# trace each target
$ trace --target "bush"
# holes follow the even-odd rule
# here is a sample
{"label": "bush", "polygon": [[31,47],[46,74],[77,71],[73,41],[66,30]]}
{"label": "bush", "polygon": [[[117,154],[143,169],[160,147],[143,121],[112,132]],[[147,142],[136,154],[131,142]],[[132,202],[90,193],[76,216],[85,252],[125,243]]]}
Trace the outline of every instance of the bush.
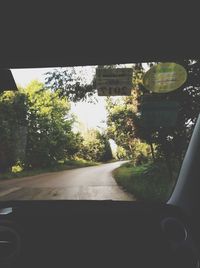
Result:
{"label": "bush", "polygon": [[12,173],[17,173],[22,171],[23,170],[21,166],[20,165],[16,165],[12,167]]}
{"label": "bush", "polygon": [[109,141],[105,134],[101,134],[99,131],[92,129],[91,129],[84,133],[84,138],[80,151],[77,155],[78,157],[83,158],[89,161],[101,162],[105,162],[110,160],[113,159],[112,153]]}
{"label": "bush", "polygon": [[156,163],[149,163],[138,166],[134,166],[133,163],[127,163],[123,165],[119,168],[114,171],[114,176],[118,184],[125,188],[129,192],[133,194],[138,200],[148,200],[152,201],[155,200],[165,202],[169,197],[171,193],[175,183],[177,176],[178,171],[174,176],[173,180],[169,180],[169,173],[166,166],[165,162],[160,162]]}
{"label": "bush", "polygon": [[147,143],[143,142],[142,142],[138,139],[134,139],[132,146],[132,156],[131,154],[132,163],[136,166],[137,166],[150,162],[152,159],[150,148],[150,147]]}

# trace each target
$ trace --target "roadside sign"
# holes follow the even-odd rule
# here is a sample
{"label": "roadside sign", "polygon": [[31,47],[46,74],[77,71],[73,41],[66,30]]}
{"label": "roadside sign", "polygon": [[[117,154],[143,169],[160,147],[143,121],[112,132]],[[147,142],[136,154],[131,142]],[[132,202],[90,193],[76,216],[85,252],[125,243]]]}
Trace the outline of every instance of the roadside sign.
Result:
{"label": "roadside sign", "polygon": [[141,104],[141,109],[140,107],[141,113],[141,124],[145,127],[153,129],[155,128],[164,127],[173,127],[176,125],[178,117],[179,104],[175,101],[171,101],[167,100],[163,101],[164,100],[156,101],[152,101],[145,102]]}
{"label": "roadside sign", "polygon": [[174,63],[159,63],[161,64],[154,65],[150,70],[146,72],[143,79],[143,83],[146,89],[155,93],[165,93],[173,91],[179,88],[186,82],[187,78],[187,73],[184,67],[178,64]]}
{"label": "roadside sign", "polygon": [[126,96],[131,95],[132,83],[133,69],[131,68],[119,68],[113,69],[97,68],[96,71],[96,86],[98,91],[98,95],[101,96]]}

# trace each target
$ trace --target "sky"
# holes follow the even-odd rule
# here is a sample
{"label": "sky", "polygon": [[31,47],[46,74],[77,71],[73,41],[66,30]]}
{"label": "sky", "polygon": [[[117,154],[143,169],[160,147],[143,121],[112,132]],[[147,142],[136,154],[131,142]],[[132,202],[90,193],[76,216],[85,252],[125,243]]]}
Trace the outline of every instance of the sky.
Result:
{"label": "sky", "polygon": [[[98,102],[94,104],[83,102],[76,103],[76,104],[72,103],[71,106],[71,111],[76,115],[78,120],[85,125],[86,128],[95,128],[99,127],[102,128],[106,127],[106,124],[102,122],[104,121],[105,123],[106,119],[106,114],[104,97],[98,97]],[[53,69],[54,68],[37,68],[33,69],[13,69],[11,70],[14,77],[16,83],[21,86],[24,87],[33,80],[38,80],[42,82],[45,82],[45,73]],[[92,68],[88,67],[85,68],[86,72],[86,77],[87,75],[89,80],[90,79],[92,75]]]}

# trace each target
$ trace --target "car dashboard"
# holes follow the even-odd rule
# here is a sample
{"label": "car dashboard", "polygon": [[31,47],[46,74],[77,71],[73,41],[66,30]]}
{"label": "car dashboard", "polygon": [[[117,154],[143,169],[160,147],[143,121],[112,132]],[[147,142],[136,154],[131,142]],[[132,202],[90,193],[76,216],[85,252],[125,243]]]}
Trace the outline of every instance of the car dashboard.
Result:
{"label": "car dashboard", "polygon": [[0,211],[0,257],[1,267],[108,267],[199,267],[198,252],[198,241],[196,241],[190,221],[178,208],[170,205],[136,202],[106,201],[36,201],[18,201],[2,203]]}

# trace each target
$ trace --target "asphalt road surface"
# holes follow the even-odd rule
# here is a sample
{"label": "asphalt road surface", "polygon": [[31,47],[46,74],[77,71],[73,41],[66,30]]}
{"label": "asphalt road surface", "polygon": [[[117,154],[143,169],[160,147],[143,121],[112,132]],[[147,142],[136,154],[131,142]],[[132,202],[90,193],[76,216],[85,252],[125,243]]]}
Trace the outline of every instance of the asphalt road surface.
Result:
{"label": "asphalt road surface", "polygon": [[43,174],[27,177],[0,181],[0,200],[75,200],[120,200],[129,201],[134,200],[134,197],[126,192],[120,187],[116,183],[112,175],[112,171],[125,162],[120,161],[118,162],[104,164],[97,166],[88,167],[69,170]]}

